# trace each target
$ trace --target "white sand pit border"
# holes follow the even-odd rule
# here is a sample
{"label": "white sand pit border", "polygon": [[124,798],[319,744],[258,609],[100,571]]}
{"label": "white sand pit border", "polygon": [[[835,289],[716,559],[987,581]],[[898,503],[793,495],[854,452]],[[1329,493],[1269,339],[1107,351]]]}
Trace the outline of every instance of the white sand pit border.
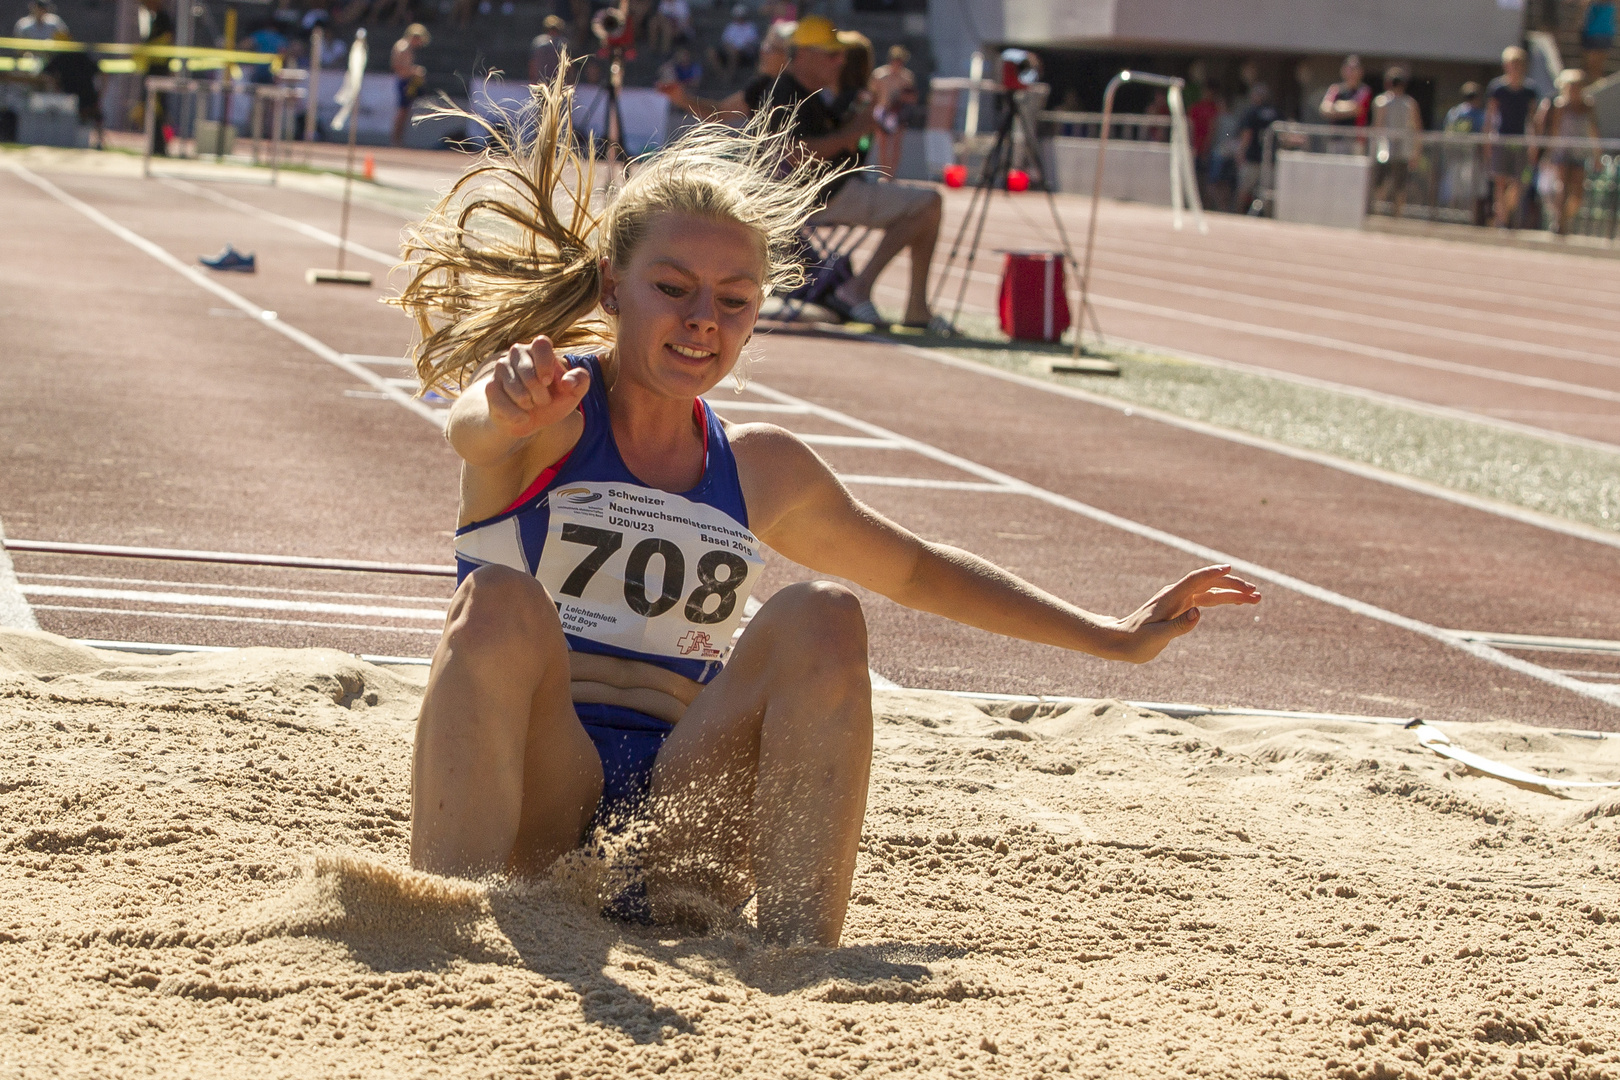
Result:
{"label": "white sand pit border", "polygon": [[[7,1075],[344,1076],[954,1076],[1591,1077],[1620,1075],[1620,797],[1577,789],[1561,800],[1460,771],[1397,726],[1245,716],[1171,717],[1112,701],[977,702],[921,691],[880,691],[870,808],[844,941],[839,949],[769,949],[755,941],[747,911],[699,936],[611,923],[592,910],[606,866],[582,855],[546,882],[458,882],[407,871],[409,747],[423,669],[383,669],[332,650],[256,650],[163,657],[101,653],[40,632],[0,631],[0,1071]],[[1530,774],[1596,781],[1620,781],[1620,742],[1498,723],[1444,728],[1456,744]]]}

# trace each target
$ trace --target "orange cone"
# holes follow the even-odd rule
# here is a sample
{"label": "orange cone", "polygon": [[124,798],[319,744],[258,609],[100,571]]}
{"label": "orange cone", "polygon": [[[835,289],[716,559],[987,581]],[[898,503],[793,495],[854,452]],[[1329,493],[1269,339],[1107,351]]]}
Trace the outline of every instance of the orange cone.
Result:
{"label": "orange cone", "polygon": [[368,181],[375,181],[375,163],[374,156],[369,153],[364,157],[363,170],[363,176]]}

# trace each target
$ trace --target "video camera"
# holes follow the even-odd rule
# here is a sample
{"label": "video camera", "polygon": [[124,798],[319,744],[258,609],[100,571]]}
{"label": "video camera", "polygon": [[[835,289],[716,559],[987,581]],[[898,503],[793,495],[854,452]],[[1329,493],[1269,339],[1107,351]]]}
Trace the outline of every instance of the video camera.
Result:
{"label": "video camera", "polygon": [[593,16],[590,24],[593,34],[602,42],[606,44],[621,36],[625,28],[625,18],[618,7],[609,7],[599,11]]}
{"label": "video camera", "polygon": [[1039,81],[1042,74],[1040,60],[1035,54],[1027,50],[1015,48],[1003,49],[1000,55],[1002,88],[1008,92],[1015,92],[1026,89]]}

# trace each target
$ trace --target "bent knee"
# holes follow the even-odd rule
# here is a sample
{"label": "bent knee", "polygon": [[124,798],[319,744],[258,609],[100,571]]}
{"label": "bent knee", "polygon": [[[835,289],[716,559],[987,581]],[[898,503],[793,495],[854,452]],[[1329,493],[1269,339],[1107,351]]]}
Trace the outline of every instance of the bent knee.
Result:
{"label": "bent knee", "polygon": [[794,584],[780,591],[772,599],[772,604],[778,604],[796,632],[816,638],[818,651],[838,655],[847,651],[865,665],[867,645],[867,629],[860,600],[848,587],[831,581],[813,581]]}
{"label": "bent knee", "polygon": [[474,570],[461,584],[452,598],[447,621],[446,636],[454,642],[475,652],[494,651],[517,646],[531,646],[549,633],[560,633],[560,622],[544,588],[532,576],[505,566],[489,565]]}

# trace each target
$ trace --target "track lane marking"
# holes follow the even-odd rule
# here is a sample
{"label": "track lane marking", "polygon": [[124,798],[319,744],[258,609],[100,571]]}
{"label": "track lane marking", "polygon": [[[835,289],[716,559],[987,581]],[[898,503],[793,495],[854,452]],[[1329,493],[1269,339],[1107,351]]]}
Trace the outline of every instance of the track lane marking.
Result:
{"label": "track lane marking", "polygon": [[[1229,564],[1242,573],[1263,579],[1319,601],[1425,636],[1483,660],[1607,704],[1620,705],[1620,689],[1594,687],[1511,656],[1489,646],[1465,640],[1439,628],[1313,584],[1055,493],[873,424],[756,384],[758,393],[784,405],[804,406],[813,414],[842,422],[877,437],[899,440],[917,452],[980,477],[1000,488],[1010,488],[1096,521],[1211,561]],[[7,165],[17,175],[188,278],[288,336],[318,356],[378,388],[400,393],[360,365],[351,363],[322,342],[273,318],[264,320],[265,310],[191,268],[164,250],[15,162]],[[1388,353],[1427,366],[1473,374],[1488,371],[1385,350],[1370,350],[1371,354]],[[438,427],[441,421],[413,398],[398,401]],[[1311,344],[1319,336],[1273,330],[1269,335]],[[1231,327],[1252,332],[1271,329],[1202,317],[1207,325],[1231,323]],[[1551,384],[1598,395],[1595,389],[1537,379],[1521,385]],[[1165,317],[1184,316],[1175,310],[1148,305],[1134,305]],[[1481,377],[1503,377],[1503,381],[1518,381],[1532,377],[1506,378],[1509,373],[1491,372]],[[1332,347],[1353,344],[1320,337]],[[1620,393],[1604,395],[1620,402]],[[1131,303],[1113,300],[1114,307]]]}
{"label": "track lane marking", "polygon": [[[1280,232],[1286,229],[1313,238],[1314,260],[1266,259],[1291,273],[1304,272],[1323,273],[1323,267],[1336,261],[1363,262],[1369,254],[1386,253],[1411,254],[1418,243],[1442,245],[1456,255],[1458,260],[1476,265],[1467,273],[1390,258],[1383,259],[1380,265],[1412,271],[1417,276],[1399,277],[1385,272],[1384,285],[1394,281],[1404,288],[1470,288],[1465,284],[1453,285],[1435,281],[1436,275],[1460,277],[1471,283],[1498,282],[1497,290],[1478,290],[1486,300],[1499,299],[1503,293],[1514,295],[1525,307],[1558,304],[1556,297],[1525,292],[1541,283],[1535,276],[1523,274],[1524,261],[1548,262],[1564,272],[1573,269],[1568,253],[1542,250],[1493,248],[1442,237],[1404,237],[1368,232],[1353,233],[1337,228],[1249,222],[1240,217],[1218,217],[1224,228],[1208,234],[1202,248],[1180,243],[1165,229],[1166,240],[1149,239],[1139,231],[1125,236],[1103,234],[1098,245],[1140,243],[1166,249],[1175,257],[1201,253],[1220,260],[1253,258],[1249,238],[1242,232],[1270,234],[1265,239],[1276,239],[1278,248],[1285,248],[1291,238]],[[1563,281],[1550,283],[1549,290],[1561,297],[1583,296],[1593,305],[1611,305],[1616,281],[1608,289],[1583,287],[1572,283],[1572,279],[1588,280],[1594,271],[1608,270],[1602,261],[1585,260],[1580,273],[1568,273]],[[1006,204],[1018,221],[1031,230],[1030,237],[1049,239],[1050,227],[1034,217],[1034,209],[1029,204],[1009,199]],[[1237,238],[1233,247],[1218,246],[1223,238]],[[1332,273],[1335,280],[1356,272]],[[1206,266],[1213,273],[1220,274],[1220,266]]]}
{"label": "track lane marking", "polygon": [[[1428,336],[1443,340],[1520,354],[1572,361],[1610,368],[1620,368],[1620,359],[1610,355],[1437,326],[1342,309],[1260,296],[1108,269],[1099,267],[1098,275],[1122,284],[1149,288],[1157,291],[1199,296],[1216,302],[1241,304],[1266,310],[1299,314],[1312,319],[1339,321]],[[1593,335],[1613,340],[1614,331],[1594,331]]]}
{"label": "track lane marking", "polygon": [[894,431],[757,383],[752,385],[760,395],[789,404],[804,405],[824,419],[836,420],[875,436],[903,441],[919,454],[1097,522],[1200,558],[1208,563],[1231,565],[1238,574],[1266,581],[1331,606],[1423,636],[1481,660],[1608,705],[1620,707],[1620,687],[1600,687],[1581,682],[1503,652],[1491,646],[1466,640],[1453,632],[1352,597],[1191,540],[1076,500]]}
{"label": "track lane marking", "polygon": [[[1620,534],[1463,492],[1368,465],[1225,428],[1061,384],[987,366],[922,346],[901,345],[902,350],[942,365],[1110,409],[1115,411],[1332,469],[1553,532],[1620,549]],[[1619,452],[1620,448],[1597,444],[1599,448]]]}
{"label": "track lane marking", "polygon": [[445,597],[432,597],[350,592],[286,587],[241,585],[184,581],[169,579],[137,579],[89,575],[34,573],[18,573],[19,579],[50,581],[67,581],[107,585],[129,585],[195,589],[208,589],[235,592],[257,592],[398,602],[444,604]]}
{"label": "track lane marking", "polygon": [[342,247],[348,252],[392,269],[403,261],[398,257],[385,254],[350,240],[346,242],[337,235],[295,219],[272,212],[201,186],[190,181],[161,175],[157,180],[162,184],[261,220],[284,227],[308,238],[335,248]]}
{"label": "track lane marking", "polygon": [[439,430],[443,429],[442,410],[436,410],[404,392],[364,366],[348,361],[338,352],[308,333],[281,320],[275,312],[268,311],[177,258],[162,247],[113,220],[108,216],[18,163],[8,161],[5,166],[21,179],[86,217],[109,232],[247,314],[264,326],[286,337],[317,357],[383,393],[403,407],[421,417]]}
{"label": "track lane marking", "polygon": [[[1486,320],[1540,332],[1564,334],[1612,342],[1616,329],[1575,325],[1483,308],[1463,308],[1401,295],[1370,292],[1361,293],[1367,304],[1428,313],[1458,321]],[[1221,279],[1230,282],[1240,279],[1252,283],[1259,289],[1278,287],[1312,295],[1327,296],[1342,294],[1345,290],[1342,285],[1304,281],[1283,276],[1271,278],[1223,267],[1218,272]],[[1124,264],[1147,271],[1164,269],[1164,260],[1126,254],[1116,254],[1107,262],[1099,262],[1098,271],[1114,273],[1109,267]],[[1189,283],[1179,279],[1150,278],[1159,288],[1185,289]],[[1575,312],[1607,318],[1616,318],[1605,313],[1577,308]],[[1264,293],[1231,293],[1239,296],[1256,297]]]}
{"label": "track lane marking", "polygon": [[259,625],[290,626],[411,634],[425,634],[437,637],[442,636],[442,629],[365,624],[338,623],[334,622],[204,614],[190,612],[129,609],[47,604],[36,606],[41,610],[173,620],[223,622]]}
{"label": "track lane marking", "polygon": [[66,599],[93,599],[183,606],[330,614],[384,618],[403,618],[443,622],[447,609],[428,610],[398,607],[316,602],[257,597],[225,596],[155,590],[109,589],[41,584],[24,584],[19,589],[26,596]]}
{"label": "track lane marking", "polygon": [[[1107,295],[1093,291],[1089,300],[1096,305],[1260,337],[1286,341],[1396,363],[1610,402],[1620,402],[1620,391],[1425,356],[1312,333],[1198,313]],[[999,283],[999,277],[987,271],[973,270],[970,278],[988,283]]]}

